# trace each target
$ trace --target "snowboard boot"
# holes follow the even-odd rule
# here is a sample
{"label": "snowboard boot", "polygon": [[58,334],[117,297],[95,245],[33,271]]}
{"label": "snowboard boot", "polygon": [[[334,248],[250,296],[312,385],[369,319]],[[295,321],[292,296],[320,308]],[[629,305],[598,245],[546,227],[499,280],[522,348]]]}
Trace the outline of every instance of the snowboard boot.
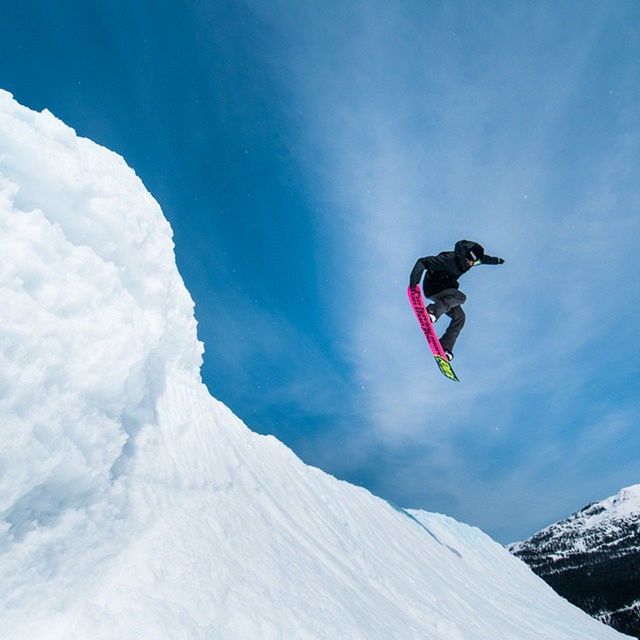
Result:
{"label": "snowboard boot", "polygon": [[444,350],[445,355],[448,361],[450,362],[452,361],[454,357],[452,352],[448,350]]}

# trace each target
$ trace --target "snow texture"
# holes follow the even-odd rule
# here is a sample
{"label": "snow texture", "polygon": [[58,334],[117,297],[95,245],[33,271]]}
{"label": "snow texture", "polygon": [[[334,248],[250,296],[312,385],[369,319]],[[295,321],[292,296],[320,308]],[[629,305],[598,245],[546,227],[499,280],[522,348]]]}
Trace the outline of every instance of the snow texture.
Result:
{"label": "snow texture", "polygon": [[303,463],[278,440],[253,433],[223,405],[211,397],[200,378],[202,346],[197,339],[193,303],[176,268],[171,230],[159,207],[121,157],[79,136],[48,112],[34,113],[0,90],[0,404],[0,638],[8,640],[274,639],[603,640],[623,637],[562,600],[523,564],[481,532],[440,515],[405,511]]}

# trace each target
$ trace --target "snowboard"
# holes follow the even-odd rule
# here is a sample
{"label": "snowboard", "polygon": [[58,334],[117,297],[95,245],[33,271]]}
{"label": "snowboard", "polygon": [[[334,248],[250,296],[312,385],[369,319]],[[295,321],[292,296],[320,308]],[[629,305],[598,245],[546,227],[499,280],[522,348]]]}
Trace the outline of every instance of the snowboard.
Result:
{"label": "snowboard", "polygon": [[427,313],[419,284],[413,288],[408,287],[407,291],[410,302],[419,324],[425,336],[438,367],[441,373],[450,380],[459,381],[448,360],[440,343],[433,325]]}

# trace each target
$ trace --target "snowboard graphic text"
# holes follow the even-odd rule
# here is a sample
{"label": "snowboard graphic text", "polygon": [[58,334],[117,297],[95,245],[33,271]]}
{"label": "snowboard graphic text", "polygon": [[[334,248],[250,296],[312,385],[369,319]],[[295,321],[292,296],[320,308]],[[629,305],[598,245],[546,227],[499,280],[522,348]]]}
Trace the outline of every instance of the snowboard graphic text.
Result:
{"label": "snowboard graphic text", "polygon": [[407,291],[410,302],[422,330],[425,336],[439,368],[443,375],[448,378],[455,381],[459,381],[450,364],[439,341],[432,323],[428,316],[419,286],[413,288],[408,287]]}

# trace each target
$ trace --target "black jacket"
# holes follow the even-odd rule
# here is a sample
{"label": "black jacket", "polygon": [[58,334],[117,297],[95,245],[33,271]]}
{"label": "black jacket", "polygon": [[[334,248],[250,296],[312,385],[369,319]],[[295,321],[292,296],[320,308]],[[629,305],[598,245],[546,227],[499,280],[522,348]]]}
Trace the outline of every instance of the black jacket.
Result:
{"label": "black jacket", "polygon": [[459,288],[458,278],[470,269],[466,262],[469,251],[475,247],[480,248],[482,264],[502,264],[504,259],[485,255],[483,251],[475,241],[461,240],[456,243],[454,251],[442,252],[435,256],[429,256],[418,259],[411,273],[410,280],[410,286],[415,287],[420,281],[425,270],[426,274],[423,285],[424,293],[428,297],[449,288]]}

